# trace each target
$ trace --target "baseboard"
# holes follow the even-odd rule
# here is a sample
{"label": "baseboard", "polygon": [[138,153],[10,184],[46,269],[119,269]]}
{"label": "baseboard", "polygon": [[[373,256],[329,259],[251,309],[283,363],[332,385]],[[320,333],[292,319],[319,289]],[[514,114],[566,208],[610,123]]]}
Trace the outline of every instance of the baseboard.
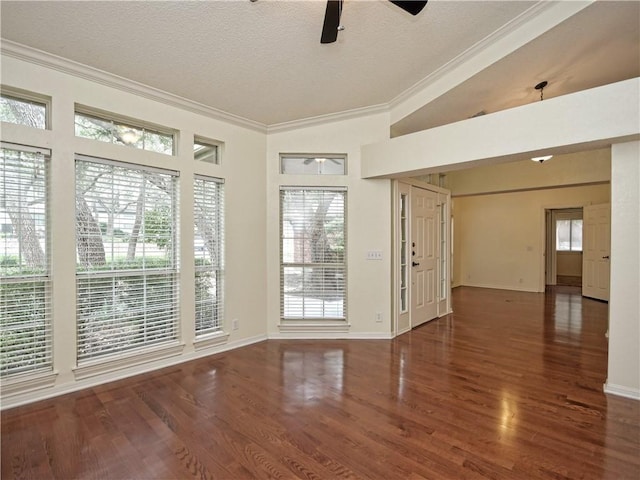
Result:
{"label": "baseboard", "polygon": [[279,339],[298,340],[314,340],[329,339],[340,340],[375,339],[388,340],[394,338],[393,333],[365,332],[360,333],[344,332],[277,332],[268,334],[268,339],[281,340]]}
{"label": "baseboard", "polygon": [[136,365],[122,369],[115,373],[99,375],[42,389],[28,391],[2,397],[0,410],[8,409],[89,388],[134,376],[158,370],[201,358],[213,355],[267,340],[267,336],[263,334],[234,341],[223,344],[186,353],[179,356],[173,356],[152,362]]}
{"label": "baseboard", "polygon": [[640,390],[636,389],[632,389],[624,386],[607,383],[604,383],[603,389],[605,393],[623,397],[632,399],[636,400],[640,400]]}
{"label": "baseboard", "polygon": [[501,290],[516,291],[534,293],[543,293],[536,288],[529,288],[521,286],[513,285],[498,285],[494,284],[474,283],[468,283],[460,284],[459,286],[473,287],[478,288],[496,289]]}

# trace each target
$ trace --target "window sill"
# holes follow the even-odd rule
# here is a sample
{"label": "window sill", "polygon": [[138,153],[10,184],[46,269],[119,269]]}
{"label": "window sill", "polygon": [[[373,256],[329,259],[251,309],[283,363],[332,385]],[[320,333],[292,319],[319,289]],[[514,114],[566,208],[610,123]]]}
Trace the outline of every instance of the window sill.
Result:
{"label": "window sill", "polygon": [[282,320],[278,330],[283,333],[296,333],[309,332],[338,333],[349,332],[351,325],[345,321],[326,320],[321,321]]}
{"label": "window sill", "polygon": [[193,341],[194,348],[196,351],[215,346],[219,346],[228,342],[229,334],[223,331],[219,331],[221,332],[217,332],[201,336]]}
{"label": "window sill", "polygon": [[0,381],[0,385],[2,390],[2,396],[6,397],[18,394],[22,394],[41,389],[53,387],[56,381],[58,374],[54,372],[48,371],[44,372],[34,373],[19,375],[13,378],[7,378]]}
{"label": "window sill", "polygon": [[149,350],[130,352],[116,356],[106,356],[101,359],[91,361],[77,367],[73,371],[76,380],[80,380],[103,374],[112,372],[154,361],[183,354],[184,344],[174,344],[165,345]]}

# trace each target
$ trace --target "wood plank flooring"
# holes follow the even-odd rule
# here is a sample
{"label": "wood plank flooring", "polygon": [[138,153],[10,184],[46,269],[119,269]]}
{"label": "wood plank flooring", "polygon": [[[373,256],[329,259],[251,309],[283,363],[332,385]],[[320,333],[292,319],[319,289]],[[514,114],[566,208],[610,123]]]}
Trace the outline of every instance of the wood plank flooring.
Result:
{"label": "wood plank flooring", "polygon": [[454,314],[435,320],[391,341],[367,340],[335,341],[267,341],[200,360],[2,412],[1,479],[191,479],[298,478],[307,479],[359,478],[382,479],[640,479],[640,402],[603,394],[607,363],[607,304],[580,297],[579,289],[558,286],[545,295],[463,287],[454,290]]}

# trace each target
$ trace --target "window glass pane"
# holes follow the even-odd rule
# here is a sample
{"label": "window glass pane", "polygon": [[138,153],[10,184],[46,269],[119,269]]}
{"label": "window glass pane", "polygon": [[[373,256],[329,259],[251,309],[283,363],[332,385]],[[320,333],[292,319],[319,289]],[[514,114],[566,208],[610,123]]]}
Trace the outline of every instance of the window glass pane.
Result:
{"label": "window glass pane", "polygon": [[583,219],[576,219],[571,221],[571,251],[582,251],[582,235]]}
{"label": "window glass pane", "polygon": [[78,360],[82,361],[98,356],[177,339],[177,314],[178,308],[176,239],[177,235],[177,189],[176,178],[172,172],[140,169],[124,164],[95,161],[79,158],[76,162],[76,238],[77,262]]}
{"label": "window glass pane", "polygon": [[46,106],[45,104],[4,95],[0,96],[0,120],[9,123],[24,125],[40,129],[46,129]]}
{"label": "window glass pane", "polygon": [[120,122],[107,118],[75,112],[75,132],[76,136],[87,138],[113,144],[123,145],[149,151],[172,155],[174,148],[174,136],[171,134],[164,133],[143,127],[135,126]]}
{"label": "window glass pane", "polygon": [[47,218],[47,167],[48,157],[41,153],[2,148],[0,156],[0,371],[3,376],[41,369],[51,369],[51,335],[49,262],[47,252],[48,223]]}
{"label": "window glass pane", "polygon": [[282,260],[281,289],[282,318],[326,318],[341,319],[345,318],[346,289],[345,284],[346,270],[345,247],[345,212],[346,192],[342,190],[288,189],[281,191],[281,256]]}
{"label": "window glass pane", "polygon": [[556,220],[556,251],[569,251],[571,246],[571,220]]}
{"label": "window glass pane", "polygon": [[325,157],[313,157],[281,156],[281,174],[312,175],[346,175],[346,157],[337,157],[333,156]]}
{"label": "window glass pane", "polygon": [[196,275],[195,279],[196,287],[196,336],[223,330],[223,235],[224,231],[223,184],[221,180],[197,176],[194,181],[194,244]]}
{"label": "window glass pane", "polygon": [[194,160],[212,164],[219,164],[218,152],[219,148],[217,145],[209,144],[196,139],[194,142]]}

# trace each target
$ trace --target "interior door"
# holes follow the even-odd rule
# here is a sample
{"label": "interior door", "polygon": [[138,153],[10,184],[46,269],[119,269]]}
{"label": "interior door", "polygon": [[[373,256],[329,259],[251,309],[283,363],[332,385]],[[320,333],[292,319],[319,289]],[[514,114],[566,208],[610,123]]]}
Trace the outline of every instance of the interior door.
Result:
{"label": "interior door", "polygon": [[582,294],[584,296],[607,301],[609,300],[610,268],[610,204],[603,204],[599,205],[587,206],[583,208],[583,261]]}
{"label": "interior door", "polygon": [[437,266],[438,231],[437,226],[437,193],[416,187],[412,187],[411,194],[411,326],[414,327],[437,317]]}

